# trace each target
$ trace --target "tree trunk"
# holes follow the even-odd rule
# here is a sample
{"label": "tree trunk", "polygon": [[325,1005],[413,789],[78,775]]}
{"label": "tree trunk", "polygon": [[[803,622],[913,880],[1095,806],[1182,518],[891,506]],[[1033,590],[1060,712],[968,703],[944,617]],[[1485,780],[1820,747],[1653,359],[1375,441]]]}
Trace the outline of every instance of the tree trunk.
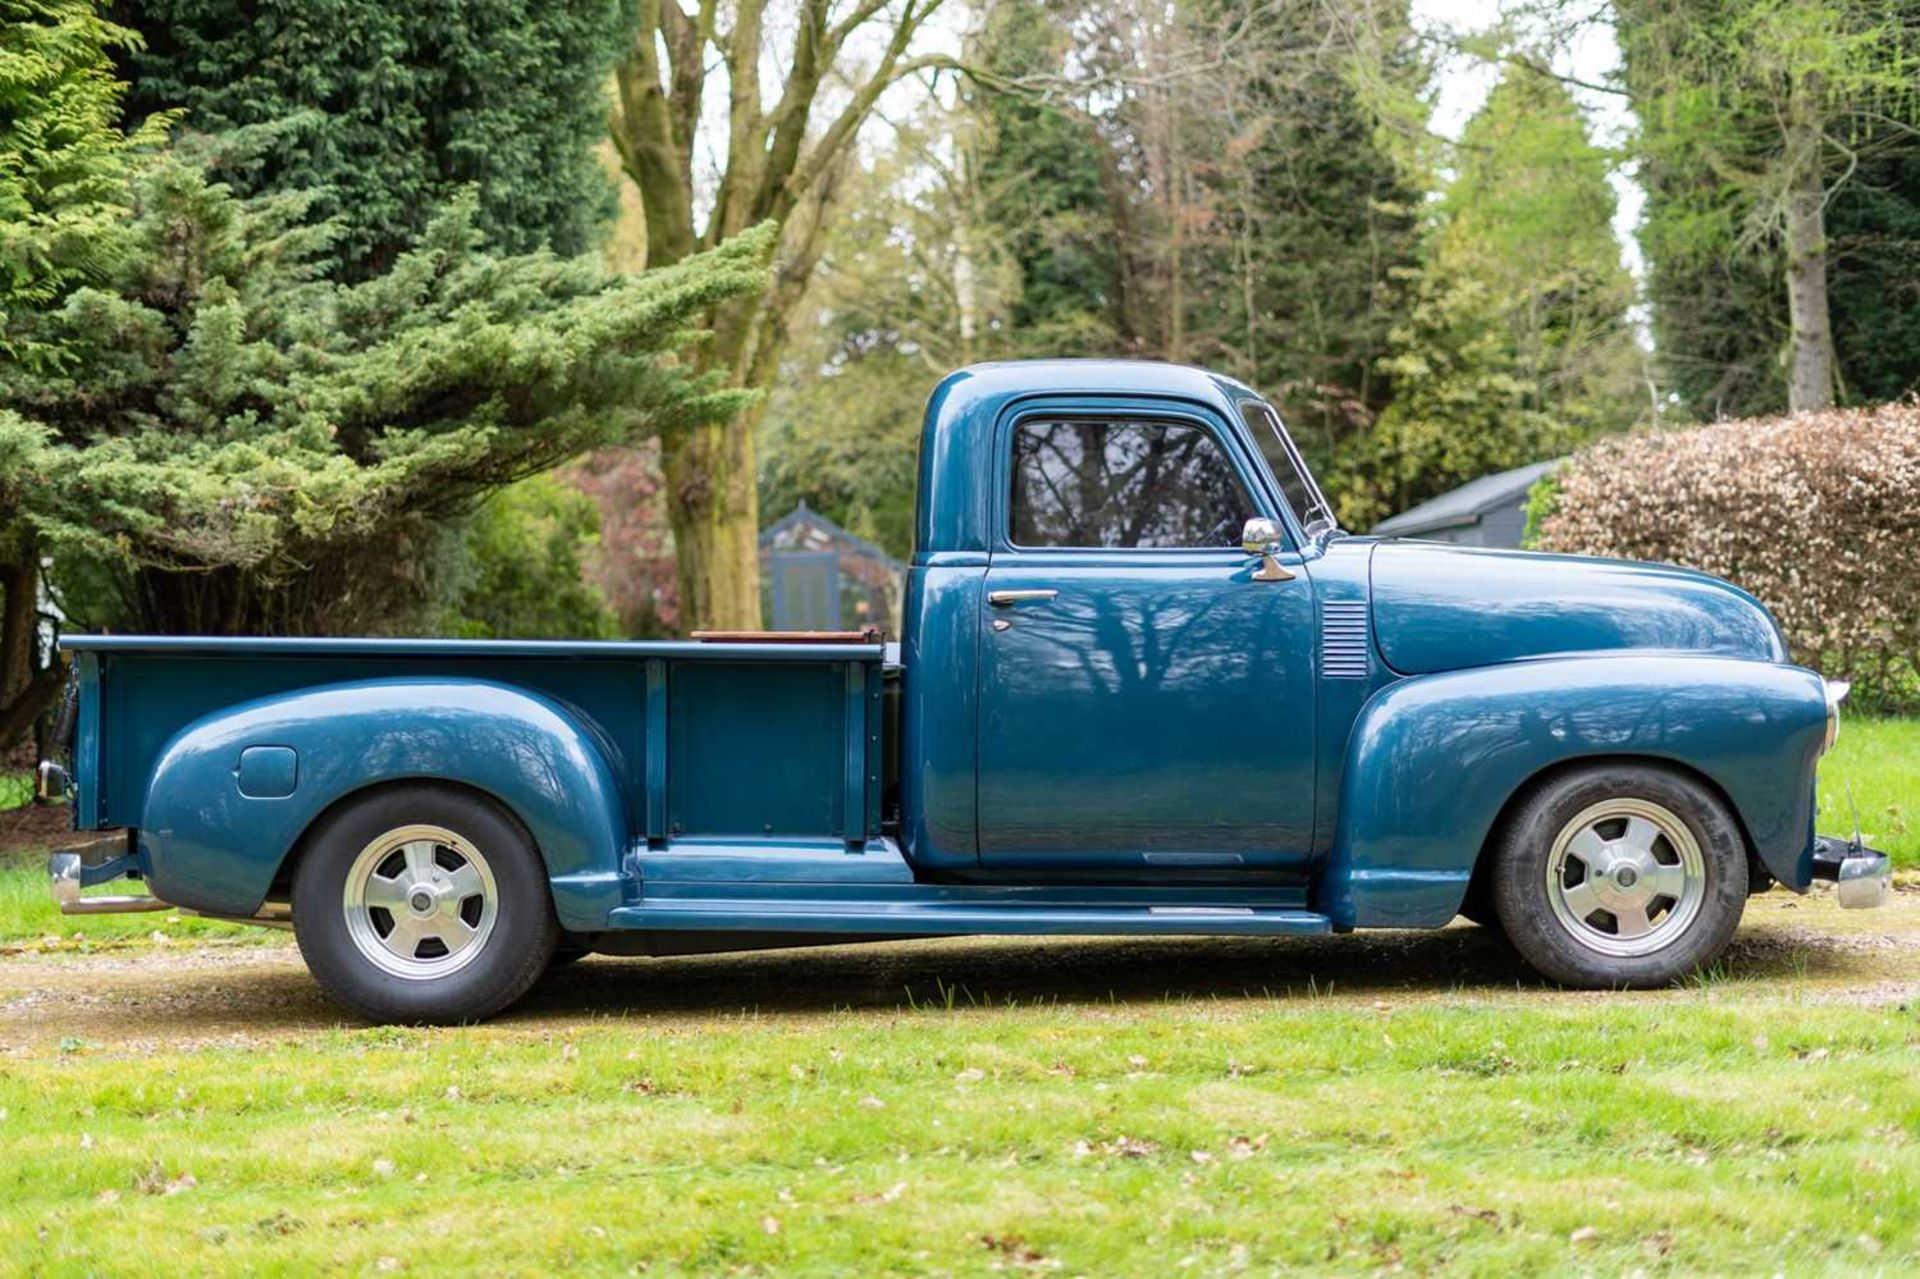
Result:
{"label": "tree trunk", "polygon": [[752,445],[761,409],[755,405],[730,422],[713,423],[667,432],[662,439],[662,470],[667,489],[669,520],[675,541],[680,630],[754,630],[761,626],[759,582],[757,497]]}
{"label": "tree trunk", "polygon": [[1789,409],[1794,412],[1822,410],[1833,406],[1834,358],[1828,294],[1826,240],[1824,225],[1824,190],[1815,174],[1810,181],[1798,185],[1790,195],[1787,216],[1787,284],[1791,323],[1791,360],[1789,382]]}
{"label": "tree trunk", "polygon": [[19,526],[4,540],[9,552],[0,561],[0,590],[5,596],[0,608],[0,705],[10,704],[29,687],[38,667],[38,614],[39,554],[36,536],[28,527]]}
{"label": "tree trunk", "polygon": [[1827,278],[1827,251],[1824,218],[1825,187],[1821,168],[1822,124],[1817,108],[1820,88],[1815,77],[1807,76],[1795,88],[1787,141],[1790,178],[1786,201],[1787,286],[1791,325],[1789,410],[1795,412],[1823,410],[1832,406],[1835,374]]}
{"label": "tree trunk", "polygon": [[0,560],[0,591],[5,593],[0,605],[0,748],[9,748],[22,739],[59,693],[64,679],[64,668],[56,661],[43,668],[39,662],[39,603],[40,557],[37,539],[31,530],[21,525],[3,540],[9,552]]}

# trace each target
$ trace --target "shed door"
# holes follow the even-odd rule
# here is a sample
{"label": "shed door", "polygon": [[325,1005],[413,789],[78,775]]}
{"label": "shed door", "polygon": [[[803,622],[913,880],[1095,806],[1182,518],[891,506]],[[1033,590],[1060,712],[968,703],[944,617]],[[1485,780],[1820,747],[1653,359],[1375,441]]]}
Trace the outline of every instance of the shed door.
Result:
{"label": "shed door", "polygon": [[773,583],[773,627],[778,630],[839,630],[841,625],[838,561],[837,552],[782,552],[772,555]]}

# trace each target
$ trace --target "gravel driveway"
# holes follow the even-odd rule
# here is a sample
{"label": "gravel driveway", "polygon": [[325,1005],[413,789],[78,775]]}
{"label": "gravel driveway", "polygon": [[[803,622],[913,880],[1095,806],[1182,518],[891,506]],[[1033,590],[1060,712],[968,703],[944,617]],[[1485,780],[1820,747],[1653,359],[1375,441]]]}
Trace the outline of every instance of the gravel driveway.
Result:
{"label": "gravel driveway", "polygon": [[[1599,994],[1546,989],[1495,936],[1459,923],[1441,932],[1381,932],[1315,939],[959,939],[666,959],[592,958],[551,974],[499,1023],[521,1028],[571,1025],[612,1017],[673,1023],[735,1013],[802,1019],[849,1009],[889,1010],[915,1003],[1109,1004],[1188,1000],[1329,1000],[1342,1004],[1435,999],[1567,1002],[1668,999],[1675,993]],[[86,955],[24,948],[0,957],[0,1055],[42,1051],[65,1040],[127,1051],[280,1041],[343,1024],[343,1014],[323,999],[292,946],[147,943]],[[1707,985],[1732,997],[1882,1003],[1920,998],[1920,884],[1907,882],[1884,910],[1842,913],[1825,889],[1802,899],[1777,890],[1754,900],[1735,945]]]}

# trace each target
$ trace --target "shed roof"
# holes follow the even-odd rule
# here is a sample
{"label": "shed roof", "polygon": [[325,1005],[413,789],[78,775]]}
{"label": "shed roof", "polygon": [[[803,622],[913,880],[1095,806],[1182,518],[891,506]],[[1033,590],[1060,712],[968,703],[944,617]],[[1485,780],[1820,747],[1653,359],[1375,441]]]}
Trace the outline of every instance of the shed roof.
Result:
{"label": "shed roof", "polygon": [[762,549],[770,547],[777,535],[797,526],[807,526],[819,529],[855,553],[867,555],[894,569],[903,569],[904,565],[882,548],[868,540],[850,532],[823,514],[815,510],[803,499],[786,515],[760,532],[758,540]]}
{"label": "shed roof", "polygon": [[1370,531],[1375,537],[1414,536],[1477,523],[1486,514],[1523,499],[1534,483],[1560,466],[1567,459],[1556,458],[1478,478],[1378,523]]}

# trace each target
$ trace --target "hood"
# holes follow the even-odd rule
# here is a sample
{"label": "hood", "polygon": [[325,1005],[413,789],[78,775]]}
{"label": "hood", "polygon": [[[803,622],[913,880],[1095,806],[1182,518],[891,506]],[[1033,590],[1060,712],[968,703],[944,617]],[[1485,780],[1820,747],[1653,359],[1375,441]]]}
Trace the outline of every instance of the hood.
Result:
{"label": "hood", "polygon": [[1424,674],[1541,656],[1635,649],[1688,652],[1776,662],[1787,660],[1780,631],[1762,605],[1744,591],[1717,578],[1672,566],[1527,552],[1486,550],[1431,543],[1385,541],[1376,545],[1370,566],[1376,642],[1387,665],[1404,674]]}

